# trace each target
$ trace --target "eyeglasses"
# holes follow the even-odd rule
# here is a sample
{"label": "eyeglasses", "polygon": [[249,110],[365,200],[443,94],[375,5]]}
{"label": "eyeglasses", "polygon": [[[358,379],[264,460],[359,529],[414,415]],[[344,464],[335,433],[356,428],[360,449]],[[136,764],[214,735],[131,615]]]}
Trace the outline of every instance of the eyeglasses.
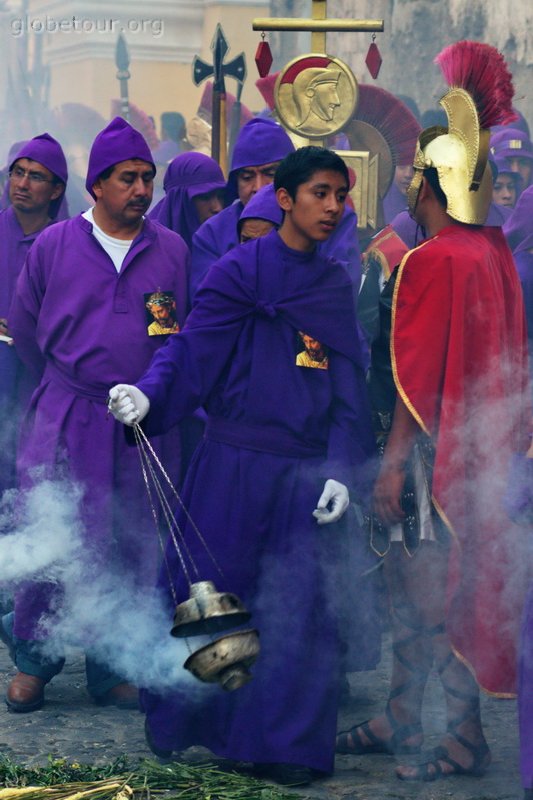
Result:
{"label": "eyeglasses", "polygon": [[55,179],[48,179],[46,176],[39,172],[25,170],[19,167],[15,167],[9,171],[9,177],[18,181],[22,181],[26,176],[31,183],[39,184],[44,183],[53,183]]}

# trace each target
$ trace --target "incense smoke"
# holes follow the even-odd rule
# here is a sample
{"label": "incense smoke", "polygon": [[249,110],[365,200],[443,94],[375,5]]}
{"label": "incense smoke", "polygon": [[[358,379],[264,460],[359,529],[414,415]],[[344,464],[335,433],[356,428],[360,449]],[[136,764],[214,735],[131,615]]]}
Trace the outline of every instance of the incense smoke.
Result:
{"label": "incense smoke", "polygon": [[17,501],[17,494],[13,491],[5,492],[0,502],[0,530],[12,530],[15,518],[16,531],[0,536],[0,581],[5,582],[17,581],[31,576],[49,580],[56,580],[69,563],[78,556],[80,542],[79,535],[80,529],[77,517],[77,503],[80,493],[60,482],[43,481],[26,494],[23,511]]}
{"label": "incense smoke", "polygon": [[[60,587],[61,599],[53,613],[43,619],[41,626],[45,641],[42,646],[43,654],[54,660],[63,657],[74,648],[81,648],[97,661],[104,663],[120,676],[136,685],[161,691],[187,682],[189,693],[194,686],[200,691],[207,689],[182,667],[190,652],[186,642],[170,636],[171,612],[156,590],[136,585],[131,577],[124,573],[113,573],[111,568],[95,573],[90,552],[82,541],[83,528],[79,516],[80,488],[66,482],[46,480],[24,493],[6,492],[0,502],[0,530],[9,532],[0,537],[0,584],[11,584],[30,579],[51,582]],[[203,641],[193,640],[190,645],[193,650],[202,645]]]}

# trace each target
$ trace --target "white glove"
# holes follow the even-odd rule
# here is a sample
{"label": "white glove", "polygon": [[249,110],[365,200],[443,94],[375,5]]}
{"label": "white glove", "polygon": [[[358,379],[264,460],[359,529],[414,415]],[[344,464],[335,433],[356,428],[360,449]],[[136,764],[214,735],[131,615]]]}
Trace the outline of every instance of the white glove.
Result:
{"label": "white glove", "polygon": [[328,479],[325,484],[322,494],[317,504],[317,508],[313,512],[313,516],[316,518],[319,525],[327,524],[338,521],[342,517],[349,505],[349,495],[348,488],[343,484],[333,479]]}
{"label": "white glove", "polygon": [[118,384],[110,389],[109,394],[108,409],[118,421],[128,426],[132,426],[136,423],[140,423],[148,413],[150,406],[150,402],[147,396],[136,387],[132,385],[122,384]]}

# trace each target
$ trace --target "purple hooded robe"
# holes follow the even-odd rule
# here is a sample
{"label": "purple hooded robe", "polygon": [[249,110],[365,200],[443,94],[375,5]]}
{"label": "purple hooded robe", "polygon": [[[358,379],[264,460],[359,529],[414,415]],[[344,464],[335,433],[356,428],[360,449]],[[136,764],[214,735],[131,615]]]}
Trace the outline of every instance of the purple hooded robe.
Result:
{"label": "purple hooded robe", "polygon": [[[179,751],[191,745],[203,745],[222,757],[259,763],[290,762],[329,772],[333,767],[339,679],[339,644],[336,626],[339,564],[345,565],[346,520],[321,528],[311,516],[326,478],[335,478],[364,493],[365,464],[374,447],[350,279],[343,266],[318,254],[291,250],[276,231],[234,249],[213,266],[201,287],[184,331],[167,342],[137,385],[149,398],[151,406],[145,423],[148,434],[164,430],[201,403],[209,413],[205,436],[194,456],[182,494],[183,501],[223,573],[223,580],[183,514],[178,520],[201,580],[214,580],[220,590],[236,591],[252,613],[252,624],[260,630],[262,650],[249,684],[230,694],[208,689],[203,696],[184,690],[161,696],[146,690],[141,693],[150,737],[158,749]],[[298,331],[305,331],[329,347],[328,370],[296,366]],[[188,598],[188,587],[171,541],[165,557],[170,570],[162,569],[159,584],[172,611],[171,575],[178,602]]]}
{"label": "purple hooded robe", "polygon": [[[244,167],[257,165],[270,163],[281,160],[294,149],[291,141],[281,126],[270,119],[256,118],[246,124],[241,130],[233,153],[232,166],[228,181],[228,195],[231,199],[237,196],[237,172]],[[211,266],[222,256],[238,244],[237,224],[244,207],[240,200],[236,200],[219,214],[203,223],[193,236],[191,263],[190,298],[192,303],[197,290]],[[361,274],[361,260],[357,232],[357,217],[353,210],[346,206],[340,224],[327,241],[319,245],[319,251],[325,256],[331,257],[346,264],[356,287],[360,285]]]}
{"label": "purple hooded robe", "polygon": [[[178,324],[183,325],[186,313],[188,251],[179,236],[146,219],[141,233],[135,238],[118,275],[112,261],[92,234],[92,225],[80,216],[45,230],[31,251],[19,279],[10,318],[18,354],[30,370],[41,376],[23,427],[19,457],[19,472],[22,487],[32,481],[31,469],[44,464],[53,477],[67,456],[70,476],[83,486],[82,515],[87,543],[95,561],[108,560],[114,540],[120,542],[121,564],[148,582],[153,578],[157,546],[153,525],[144,509],[145,497],[137,453],[124,443],[121,429],[108,419],[106,404],[108,388],[121,377],[134,382],[168,336],[149,336],[145,299],[153,291],[173,292],[176,300]],[[14,635],[29,640],[42,638],[38,621],[48,609],[50,589],[46,584],[30,584],[16,593]],[[179,479],[179,440],[175,431],[156,443],[175,481]],[[117,504],[121,506],[120,531],[112,519]]]}
{"label": "purple hooded robe", "polygon": [[[29,254],[18,281],[9,317],[19,357],[40,378],[23,425],[18,466],[22,488],[35,481],[34,468],[44,467],[46,476],[55,477],[68,467],[68,475],[82,487],[81,514],[87,551],[87,567],[97,570],[103,563],[131,573],[140,585],[153,582],[157,558],[157,540],[146,497],[138,456],[125,442],[121,428],[108,418],[106,405],[109,386],[121,378],[134,382],[169,335],[148,335],[151,318],[146,307],[147,296],[155,291],[175,294],[177,324],[184,325],[187,308],[188,251],[180,236],[147,219],[131,245],[119,273],[93,233],[91,222],[80,216],[44,230]],[[116,117],[95,139],[89,161],[87,184],[89,192],[102,170],[128,158],[152,159],[144,138],[123,120]],[[31,582],[20,587],[15,598],[14,635],[23,640],[43,639],[40,619],[49,611],[54,591],[50,584]],[[176,483],[179,479],[179,431],[172,431],[155,443]]]}
{"label": "purple hooded robe", "polygon": [[181,235],[190,249],[192,242],[192,237],[200,225],[199,219],[192,201],[194,197],[218,190],[225,191],[226,183],[222,172],[215,160],[204,154],[195,152],[189,152],[178,155],[169,165],[164,176],[165,197],[161,199],[148,215],[150,219],[156,220],[170,229]]}
{"label": "purple hooded robe", "polygon": [[504,233],[512,250],[514,259],[519,275],[522,288],[526,313],[530,362],[531,367],[533,356],[533,186],[529,186],[520,196],[515,207],[503,228]]}
{"label": "purple hooded robe", "polygon": [[238,171],[246,167],[255,166],[280,161],[294,149],[292,142],[283,128],[271,119],[254,118],[242,127],[235,145],[227,187],[228,199],[233,202],[219,214],[205,221],[193,236],[191,258],[190,296],[192,302],[198,288],[211,266],[222,256],[238,244],[237,223],[245,205],[238,199],[237,180]]}
{"label": "purple hooded robe", "polygon": [[[6,489],[15,486],[15,458],[18,426],[22,409],[36,385],[28,373],[24,370],[14,347],[0,341],[0,399],[2,410],[0,422],[0,495]],[[0,259],[0,317],[7,319],[17,280],[28,252],[41,230],[25,235],[19,223],[14,209],[10,206],[0,213],[0,240],[2,244]],[[42,164],[66,185],[68,177],[66,161],[61,146],[50,134],[45,133],[29,140],[19,142],[10,151],[8,158],[8,169],[12,168],[18,159],[27,158]],[[51,202],[49,213],[51,218],[56,216],[61,200]],[[9,199],[9,179],[4,189]]]}

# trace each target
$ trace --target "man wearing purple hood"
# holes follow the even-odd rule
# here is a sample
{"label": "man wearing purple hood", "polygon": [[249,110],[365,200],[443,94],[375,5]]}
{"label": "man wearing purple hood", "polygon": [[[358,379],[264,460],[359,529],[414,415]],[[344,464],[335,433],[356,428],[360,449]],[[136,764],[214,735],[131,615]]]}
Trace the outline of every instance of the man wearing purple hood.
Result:
{"label": "man wearing purple hood", "polygon": [[[207,221],[201,226],[193,237],[191,265],[190,296],[192,301],[197,290],[211,266],[223,255],[238,244],[237,223],[244,208],[254,194],[263,186],[273,183],[276,169],[282,159],[295,148],[282,126],[270,119],[256,117],[242,127],[234,149],[231,168],[227,186],[228,199],[234,199],[233,203],[213,219]],[[341,220],[335,231],[328,240],[319,244],[319,251],[324,255],[345,263],[355,285],[359,285],[361,272],[360,255],[357,233],[357,216],[351,208],[345,206]],[[263,163],[256,164],[260,155]]]}
{"label": "man wearing purple hood", "polygon": [[255,117],[242,127],[234,149],[227,187],[227,195],[232,204],[219,214],[205,222],[195,233],[192,241],[190,295],[192,299],[211,266],[223,255],[238,244],[237,223],[244,208],[254,194],[263,186],[273,182],[277,166],[286,155],[294,150],[294,146],[284,129],[272,120]]}
{"label": "man wearing purple hood", "polygon": [[158,222],[182,236],[188,247],[191,247],[193,235],[202,223],[224,209],[226,183],[221,168],[214,159],[202,153],[193,152],[179,154],[169,165],[164,176],[164,187],[165,195],[149,213],[149,218]]}
{"label": "man wearing purple hood", "polygon": [[44,133],[26,142],[22,142],[9,161],[7,189],[10,205],[0,213],[0,240],[2,244],[0,259],[0,364],[0,401],[2,409],[0,424],[0,492],[15,485],[15,457],[17,432],[20,413],[20,406],[30,389],[31,379],[23,370],[12,344],[8,328],[8,313],[17,280],[30,247],[42,230],[52,223],[64,194],[68,176],[66,160],[60,144],[48,134]]}
{"label": "man wearing purple hood", "polygon": [[[149,744],[160,756],[201,744],[222,757],[255,763],[257,774],[285,783],[304,783],[333,769],[340,661],[337,621],[339,550],[349,533],[341,519],[349,504],[348,484],[358,493],[368,476],[367,459],[373,450],[362,355],[356,329],[352,282],[343,265],[317,253],[317,242],[324,242],[340,222],[348,189],[348,171],[340,156],[322,148],[304,147],[286,157],[277,170],[274,187],[285,217],[280,228],[230,251],[208,272],[183,332],[168,340],[137,385],[117,385],[110,390],[110,409],[116,417],[130,426],[145,417],[148,435],[165,428],[202,403],[208,411],[207,430],[188,472],[182,497],[190,517],[178,520],[190,555],[202,579],[220,581],[219,567],[225,578],[225,589],[239,594],[260,631],[262,651],[251,682],[233,693],[196,695],[179,689],[165,696],[143,691]],[[172,614],[173,595],[178,603],[188,595],[188,585],[171,542],[159,582]],[[301,348],[298,331],[306,332],[328,349],[328,370],[297,365],[297,355]],[[195,536],[192,519],[202,533],[213,562]]]}
{"label": "man wearing purple hood", "polygon": [[[95,206],[76,218],[57,224],[44,231],[32,249],[21,272],[10,314],[11,329],[19,357],[41,378],[25,420],[18,465],[22,489],[34,484],[37,477],[67,476],[81,488],[80,514],[83,525],[84,581],[89,587],[102,570],[140,585],[153,583],[157,556],[153,522],[146,512],[145,492],[136,451],[126,445],[122,431],[106,417],[107,386],[126,374],[134,381],[142,374],[156,350],[169,338],[169,334],[151,335],[147,301],[157,293],[173,300],[178,327],[183,326],[187,308],[188,251],[181,237],[144,217],[150,203],[155,170],[150,151],[142,135],[118,116],[95,139],[90,154],[86,186],[95,200]],[[9,710],[23,713],[36,710],[44,703],[44,685],[63,667],[63,659],[53,660],[43,653],[42,642],[53,623],[52,609],[62,605],[56,588],[45,582],[31,582],[17,588],[14,615],[3,617],[0,635],[10,645],[19,671],[9,685],[6,700]],[[86,641],[88,690],[97,703],[129,706],[136,701],[136,691],[95,656],[97,641]],[[174,480],[179,478],[179,441],[176,430],[154,441]]]}
{"label": "man wearing purple hood", "polygon": [[527,133],[510,125],[502,128],[491,136],[490,145],[491,154],[499,159],[505,159],[510,169],[520,175],[522,183],[522,189],[526,188],[532,183],[533,175],[533,145]]}

